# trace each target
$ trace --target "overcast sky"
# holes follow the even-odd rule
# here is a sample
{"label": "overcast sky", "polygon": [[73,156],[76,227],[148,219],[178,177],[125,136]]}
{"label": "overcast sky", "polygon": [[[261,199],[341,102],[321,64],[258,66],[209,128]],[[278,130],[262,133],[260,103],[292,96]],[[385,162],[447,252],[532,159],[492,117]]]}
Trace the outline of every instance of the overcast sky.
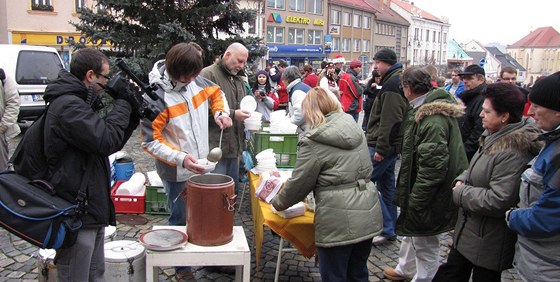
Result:
{"label": "overcast sky", "polygon": [[560,2],[555,0],[532,0],[528,1],[500,0],[470,0],[466,1],[444,0],[410,0],[417,7],[438,17],[448,17],[451,25],[449,38],[461,43],[467,42],[473,39],[485,44],[497,42],[506,45],[513,44],[537,28],[547,26],[552,26],[560,33],[560,17],[559,12]]}

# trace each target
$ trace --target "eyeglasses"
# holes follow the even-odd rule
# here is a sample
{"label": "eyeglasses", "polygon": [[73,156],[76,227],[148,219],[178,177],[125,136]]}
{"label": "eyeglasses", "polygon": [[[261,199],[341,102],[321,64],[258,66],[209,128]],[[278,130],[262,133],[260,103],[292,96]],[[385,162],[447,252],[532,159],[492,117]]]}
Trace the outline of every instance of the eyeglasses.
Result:
{"label": "eyeglasses", "polygon": [[110,80],[110,77],[106,75],[100,74],[102,73],[94,72],[96,75],[101,76],[108,80]]}

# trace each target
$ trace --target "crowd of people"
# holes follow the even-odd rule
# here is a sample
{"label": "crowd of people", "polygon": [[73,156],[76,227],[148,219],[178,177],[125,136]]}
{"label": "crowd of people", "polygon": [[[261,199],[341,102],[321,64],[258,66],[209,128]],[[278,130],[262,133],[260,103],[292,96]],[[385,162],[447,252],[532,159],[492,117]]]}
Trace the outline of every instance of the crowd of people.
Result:
{"label": "crowd of people", "polygon": [[[249,85],[245,69],[250,51],[240,43],[232,43],[212,65],[203,67],[201,46],[191,42],[173,45],[162,60],[155,63],[149,74],[150,83],[158,86],[158,100],[151,102],[159,114],[152,120],[138,117],[132,108],[135,104],[128,95],[114,93],[113,109],[103,118],[98,115],[100,97],[109,80],[109,59],[93,48],[82,49],[73,55],[69,71],[62,70],[56,80],[47,87],[44,98],[49,104],[44,135],[49,166],[45,170],[46,180],[54,183],[58,193],[73,201],[80,183],[87,182],[89,205],[76,245],[57,251],[56,260],[59,281],[81,280],[98,281],[103,277],[103,226],[116,223],[109,195],[107,156],[121,149],[137,126],[141,124],[143,149],[156,159],[156,168],[168,197],[169,225],[184,225],[186,221],[184,192],[189,177],[204,171],[198,160],[207,157],[210,147],[217,147],[223,134],[222,157],[214,172],[232,176],[238,188],[241,155],[246,137],[243,123],[252,113],[240,108],[240,101],[247,95],[254,96],[263,121],[268,121],[273,110],[285,109],[291,123],[298,125],[299,141],[297,159],[292,176],[271,203],[276,210],[284,210],[313,192],[316,201],[315,233],[320,273],[323,281],[368,281],[367,262],[372,246],[400,239],[398,265],[383,272],[389,280],[434,281],[500,281],[502,271],[514,266],[524,281],[560,281],[560,78],[560,71],[537,81],[530,92],[515,85],[516,70],[503,68],[499,82],[488,84],[482,66],[471,65],[462,70],[453,70],[450,85],[439,84],[433,67],[403,67],[392,49],[381,49],[375,55],[371,79],[361,84],[362,62],[353,59],[344,70],[345,59],[340,56],[322,64],[318,74],[309,64],[300,68],[281,61],[255,73],[254,85]],[[2,140],[1,165],[5,167],[7,161],[6,136],[13,136],[13,128],[5,124],[18,114],[9,80],[2,79],[0,136]],[[453,245],[445,263],[439,264],[440,235],[453,229]],[[190,267],[176,267],[177,281],[188,281],[194,279]],[[356,123],[362,110],[365,116],[363,124]],[[19,174],[32,169],[19,165]],[[399,170],[395,170],[398,157],[402,161]],[[27,135],[40,129],[32,127]]]}

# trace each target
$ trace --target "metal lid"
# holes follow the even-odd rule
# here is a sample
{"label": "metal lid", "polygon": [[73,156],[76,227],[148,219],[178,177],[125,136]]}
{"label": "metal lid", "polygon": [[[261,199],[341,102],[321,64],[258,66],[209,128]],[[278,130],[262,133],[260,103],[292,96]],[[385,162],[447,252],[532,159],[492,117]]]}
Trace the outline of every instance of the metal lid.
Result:
{"label": "metal lid", "polygon": [[180,231],[173,229],[155,229],[157,230],[152,230],[145,233],[140,237],[139,241],[142,245],[151,250],[166,251],[181,248],[187,243],[188,235]]}
{"label": "metal lid", "polygon": [[118,240],[116,241],[108,242],[104,244],[105,256],[105,262],[125,262],[132,258],[136,259],[144,255],[145,248],[136,241],[126,240]]}

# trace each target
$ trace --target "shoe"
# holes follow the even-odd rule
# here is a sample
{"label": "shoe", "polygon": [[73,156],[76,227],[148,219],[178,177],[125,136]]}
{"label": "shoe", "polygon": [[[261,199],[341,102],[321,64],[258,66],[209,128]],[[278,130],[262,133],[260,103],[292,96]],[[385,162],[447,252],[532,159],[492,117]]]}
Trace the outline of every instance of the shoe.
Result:
{"label": "shoe", "polygon": [[386,278],[393,281],[402,281],[407,279],[409,278],[398,274],[395,269],[391,268],[387,268],[385,269],[384,269],[383,273]]}
{"label": "shoe", "polygon": [[372,244],[375,245],[382,245],[389,242],[394,241],[396,240],[396,236],[391,237],[381,236],[375,236],[372,240]]}
{"label": "shoe", "polygon": [[196,280],[191,270],[182,270],[184,271],[177,272],[175,275],[176,281],[181,282],[196,282]]}
{"label": "shoe", "polygon": [[206,266],[205,269],[206,269],[210,272],[217,272],[233,275],[235,274],[236,270],[234,266]]}

